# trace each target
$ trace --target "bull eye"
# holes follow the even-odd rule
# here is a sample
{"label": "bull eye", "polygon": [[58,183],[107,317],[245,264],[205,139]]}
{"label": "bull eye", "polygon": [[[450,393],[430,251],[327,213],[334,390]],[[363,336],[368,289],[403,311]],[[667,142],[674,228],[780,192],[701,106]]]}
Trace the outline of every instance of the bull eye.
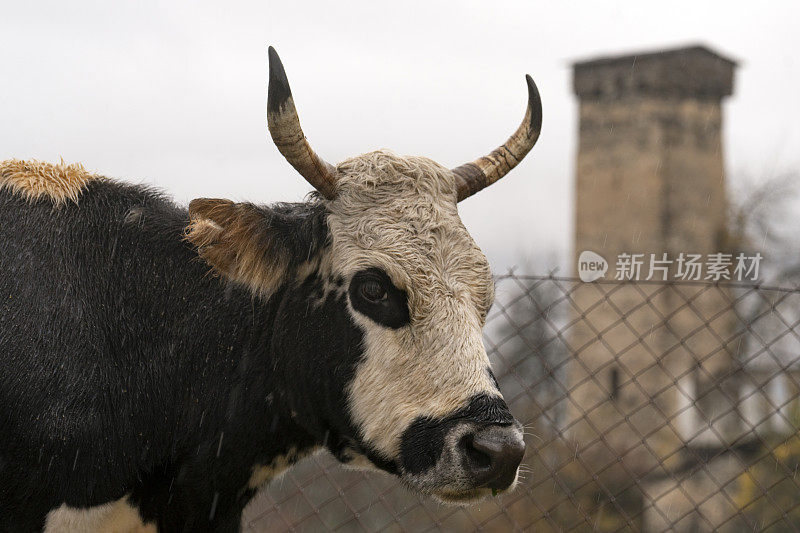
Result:
{"label": "bull eye", "polygon": [[360,284],[359,289],[363,297],[367,300],[373,302],[378,302],[387,298],[387,293],[382,284],[376,280],[367,280]]}
{"label": "bull eye", "polygon": [[354,310],[366,316],[373,321],[385,327],[397,329],[409,323],[410,319],[406,292],[396,287],[388,276],[383,270],[376,268],[369,268],[356,273],[351,280],[348,292],[351,304]]}

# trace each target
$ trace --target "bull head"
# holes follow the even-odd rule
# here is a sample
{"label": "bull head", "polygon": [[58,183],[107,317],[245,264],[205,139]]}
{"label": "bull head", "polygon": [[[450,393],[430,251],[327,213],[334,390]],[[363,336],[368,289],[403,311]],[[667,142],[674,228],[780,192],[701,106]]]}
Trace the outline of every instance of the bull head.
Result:
{"label": "bull head", "polygon": [[423,157],[401,156],[379,149],[330,166],[312,150],[302,131],[283,66],[271,47],[268,122],[273,140],[284,157],[320,194],[309,202],[268,207],[222,200],[197,199],[190,204],[191,224],[188,237],[219,274],[247,286],[276,306],[270,365],[278,383],[294,383],[282,399],[299,425],[345,463],[372,466],[398,475],[408,486],[447,501],[466,501],[513,486],[524,449],[521,427],[510,413],[491,372],[481,333],[495,293],[489,264],[458,217],[457,202],[496,182],[521,161],[538,139],[542,118],[539,93],[528,76],[528,107],[522,124],[506,143],[485,156],[451,170]]}

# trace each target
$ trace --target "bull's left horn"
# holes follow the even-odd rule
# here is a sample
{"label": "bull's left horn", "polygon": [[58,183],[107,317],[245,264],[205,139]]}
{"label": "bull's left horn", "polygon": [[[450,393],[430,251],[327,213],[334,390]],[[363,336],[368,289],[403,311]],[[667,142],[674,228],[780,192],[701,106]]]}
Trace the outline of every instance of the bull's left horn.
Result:
{"label": "bull's left horn", "polygon": [[458,202],[463,200],[499,180],[520,162],[535,144],[541,131],[542,117],[541,99],[537,88],[531,77],[526,75],[528,90],[528,105],[524,119],[519,127],[505,143],[487,155],[453,169],[456,181]]}
{"label": "bull's left horn", "polygon": [[336,192],[336,169],[319,157],[310,146],[302,130],[284,68],[276,51],[270,46],[268,51],[269,59],[269,82],[267,111],[268,127],[273,140],[278,149],[286,159],[307,181],[327,199],[334,199]]}

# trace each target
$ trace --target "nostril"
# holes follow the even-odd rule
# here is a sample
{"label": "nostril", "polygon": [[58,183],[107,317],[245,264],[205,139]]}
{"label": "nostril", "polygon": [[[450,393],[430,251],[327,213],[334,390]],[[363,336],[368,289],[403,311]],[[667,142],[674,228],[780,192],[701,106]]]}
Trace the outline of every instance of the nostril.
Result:
{"label": "nostril", "polygon": [[471,445],[476,451],[476,452],[484,455],[489,458],[490,463],[504,452],[504,448],[503,443],[493,439],[480,435],[473,437]]}
{"label": "nostril", "polygon": [[466,435],[461,440],[461,445],[470,467],[474,470],[482,470],[489,469],[492,465],[492,461],[490,453],[480,442],[476,445],[474,435]]}
{"label": "nostril", "polygon": [[460,443],[465,460],[465,468],[472,474],[473,482],[477,485],[502,490],[511,485],[516,477],[516,472],[524,454],[525,445],[518,430],[508,427],[500,427],[494,426],[472,434],[466,435],[461,439]]}

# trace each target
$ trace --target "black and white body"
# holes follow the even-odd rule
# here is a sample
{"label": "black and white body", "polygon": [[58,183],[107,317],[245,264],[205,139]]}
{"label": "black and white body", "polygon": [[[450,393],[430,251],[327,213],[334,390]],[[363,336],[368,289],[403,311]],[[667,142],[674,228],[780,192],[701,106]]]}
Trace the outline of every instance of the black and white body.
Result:
{"label": "black and white body", "polygon": [[307,203],[264,206],[213,199],[196,199],[185,210],[155,191],[90,174],[80,166],[11,160],[0,164],[0,531],[238,531],[243,509],[259,488],[306,455],[324,448],[345,464],[385,471],[399,477],[408,488],[451,502],[469,502],[513,487],[525,448],[520,425],[511,415],[497,387],[482,340],[482,328],[493,299],[493,283],[488,263],[458,217],[457,202],[499,179],[522,159],[537,140],[541,124],[541,103],[531,78],[526,119],[509,141],[489,155],[451,171],[428,159],[375,151],[330,166],[313,152],[302,134],[284,70],[271,48],[268,123],[278,149],[318,191]]}

